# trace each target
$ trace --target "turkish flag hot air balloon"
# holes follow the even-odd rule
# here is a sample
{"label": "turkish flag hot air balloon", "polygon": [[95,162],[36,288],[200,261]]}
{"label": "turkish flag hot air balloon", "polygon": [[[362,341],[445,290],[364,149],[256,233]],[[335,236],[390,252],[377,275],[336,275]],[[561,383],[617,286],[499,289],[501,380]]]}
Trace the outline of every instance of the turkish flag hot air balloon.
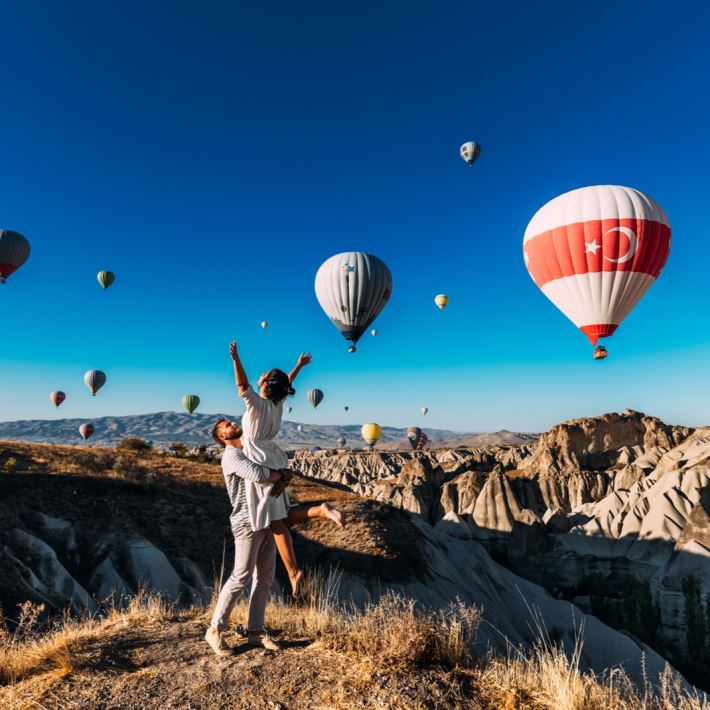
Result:
{"label": "turkish flag hot air balloon", "polygon": [[620,324],[656,280],[667,260],[671,244],[671,229],[665,212],[653,199],[632,188],[606,185],[577,189],[557,197],[538,210],[526,229],[523,245],[524,260],[531,277],[543,292],[596,346],[599,338],[611,336]]}

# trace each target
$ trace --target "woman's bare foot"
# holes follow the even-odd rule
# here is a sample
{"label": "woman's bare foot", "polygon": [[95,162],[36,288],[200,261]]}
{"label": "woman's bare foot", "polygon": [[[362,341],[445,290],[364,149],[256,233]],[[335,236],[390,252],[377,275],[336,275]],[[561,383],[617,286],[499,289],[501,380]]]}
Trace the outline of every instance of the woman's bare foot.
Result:
{"label": "woman's bare foot", "polygon": [[300,590],[301,584],[303,580],[303,572],[299,569],[296,574],[292,576],[290,574],[289,576],[292,587],[292,594],[293,598],[298,598],[300,594]]}
{"label": "woman's bare foot", "polygon": [[320,505],[323,517],[330,519],[340,528],[344,528],[346,523],[345,515],[339,510],[333,507],[326,502],[325,502]]}

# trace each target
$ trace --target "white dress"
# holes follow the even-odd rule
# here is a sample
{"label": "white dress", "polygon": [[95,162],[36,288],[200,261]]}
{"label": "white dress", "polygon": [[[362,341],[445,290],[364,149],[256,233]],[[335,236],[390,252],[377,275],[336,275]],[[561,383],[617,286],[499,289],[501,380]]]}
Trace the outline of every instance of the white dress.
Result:
{"label": "white dress", "polygon": [[[255,463],[273,469],[285,468],[288,463],[288,457],[273,440],[278,434],[282,423],[283,401],[277,404],[258,395],[250,385],[242,395],[246,406],[246,411],[242,419],[242,446],[244,454]],[[252,528],[256,530],[265,529],[272,521],[286,518],[288,509],[290,504],[286,492],[276,498],[270,495],[273,485],[265,485],[246,481],[246,496],[251,519]]]}

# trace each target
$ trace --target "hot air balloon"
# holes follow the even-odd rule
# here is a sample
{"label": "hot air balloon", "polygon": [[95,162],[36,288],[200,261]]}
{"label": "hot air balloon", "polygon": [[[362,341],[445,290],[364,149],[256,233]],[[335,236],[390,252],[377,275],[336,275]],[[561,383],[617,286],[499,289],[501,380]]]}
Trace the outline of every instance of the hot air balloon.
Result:
{"label": "hot air balloon", "polygon": [[17,232],[10,230],[0,230],[0,283],[4,284],[9,276],[26,262],[30,255],[31,248],[28,240],[22,235]]}
{"label": "hot air balloon", "polygon": [[310,402],[315,409],[323,399],[324,395],[322,391],[314,388],[309,391],[307,396]]}
{"label": "hot air balloon", "polygon": [[463,160],[465,160],[470,167],[475,162],[480,155],[481,151],[481,148],[479,144],[473,141],[469,141],[460,146],[460,154]]}
{"label": "hot air balloon", "polygon": [[335,255],[324,262],[318,270],[315,281],[316,296],[322,308],[344,337],[351,342],[348,352],[355,352],[355,345],[386,304],[392,292],[392,276],[386,264],[375,256],[360,252],[346,252]]}
{"label": "hot air balloon", "polygon": [[321,447],[317,446],[313,446],[309,448],[309,451],[312,452],[320,451],[321,449]]}
{"label": "hot air balloon", "polygon": [[376,423],[367,423],[362,426],[361,433],[363,439],[372,449],[382,435],[382,428]]}
{"label": "hot air balloon", "polygon": [[421,411],[422,414],[426,415],[428,411],[428,408],[426,407],[422,407],[420,411]]}
{"label": "hot air balloon", "polygon": [[263,329],[266,329],[268,326],[268,322],[264,321],[262,321],[261,324],[260,324]]}
{"label": "hot air balloon", "polygon": [[416,449],[418,443],[421,438],[423,431],[418,427],[409,427],[406,432],[409,441],[412,447],[412,449]]}
{"label": "hot air balloon", "polygon": [[434,301],[441,311],[447,306],[449,299],[447,295],[443,294],[440,294],[435,297]]}
{"label": "hot air balloon", "polygon": [[115,280],[115,274],[110,271],[100,271],[97,275],[97,280],[105,291]]}
{"label": "hot air balloon", "polygon": [[197,409],[200,403],[200,399],[199,396],[191,394],[187,394],[183,396],[182,401],[183,407],[187,410],[190,415]]}
{"label": "hot air balloon", "polygon": [[88,370],[84,376],[84,382],[94,397],[96,393],[105,383],[107,378],[105,372],[98,370]]}
{"label": "hot air balloon", "polygon": [[337,441],[338,445],[342,448],[346,446],[347,442],[347,440],[344,436],[340,436]]}
{"label": "hot air balloon", "polygon": [[291,413],[293,408],[291,407],[293,406],[288,406],[287,408],[287,412],[290,414]]}
{"label": "hot air balloon", "polygon": [[82,423],[79,428],[80,435],[87,441],[93,434],[96,429],[92,423]]}
{"label": "hot air balloon", "polygon": [[347,412],[349,411],[349,406],[344,406],[344,411]]}
{"label": "hot air balloon", "polygon": [[379,332],[375,329],[373,329],[371,330],[371,334],[374,338],[374,336],[377,336],[377,332]]}
{"label": "hot air balloon", "polygon": [[303,433],[304,429],[303,425],[298,425],[297,429],[299,433]]}
{"label": "hot air balloon", "polygon": [[526,229],[523,245],[523,254],[526,267],[538,287],[596,346],[599,338],[611,336],[620,324],[655,281],[667,260],[671,244],[671,229],[665,212],[653,199],[633,188],[606,185],[581,188],[561,195],[544,205],[534,216]]}
{"label": "hot air balloon", "polygon": [[66,397],[66,394],[62,391],[55,391],[50,394],[50,399],[55,406],[58,407],[62,404]]}

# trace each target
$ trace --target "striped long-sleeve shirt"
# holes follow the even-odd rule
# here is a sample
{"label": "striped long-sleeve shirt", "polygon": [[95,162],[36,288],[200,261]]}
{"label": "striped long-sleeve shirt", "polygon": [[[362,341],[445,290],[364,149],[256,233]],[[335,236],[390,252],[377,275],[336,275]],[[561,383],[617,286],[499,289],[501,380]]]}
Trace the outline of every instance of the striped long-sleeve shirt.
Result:
{"label": "striped long-sleeve shirt", "polygon": [[233,446],[226,446],[222,456],[222,468],[226,486],[232,507],[232,512],[230,516],[230,521],[232,529],[235,534],[252,531],[251,517],[249,513],[244,481],[250,481],[256,483],[267,483],[270,473],[270,468],[256,464],[246,457],[241,450]]}

